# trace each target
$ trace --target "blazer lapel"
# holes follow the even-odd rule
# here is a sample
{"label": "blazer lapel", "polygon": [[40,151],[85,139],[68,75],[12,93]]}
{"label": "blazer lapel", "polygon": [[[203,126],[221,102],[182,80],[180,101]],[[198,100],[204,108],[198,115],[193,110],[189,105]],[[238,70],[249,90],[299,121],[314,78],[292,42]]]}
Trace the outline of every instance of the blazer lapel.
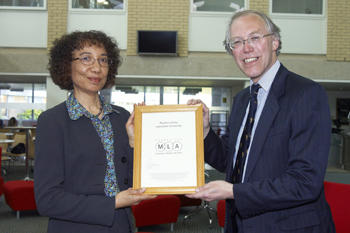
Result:
{"label": "blazer lapel", "polygon": [[248,161],[246,169],[244,181],[248,181],[254,169],[256,163],[259,157],[267,136],[273,122],[280,108],[278,100],[284,92],[284,88],[286,77],[289,71],[281,64],[279,69],[274,80],[269,93],[263,110],[256,129],[253,141],[251,147]]}

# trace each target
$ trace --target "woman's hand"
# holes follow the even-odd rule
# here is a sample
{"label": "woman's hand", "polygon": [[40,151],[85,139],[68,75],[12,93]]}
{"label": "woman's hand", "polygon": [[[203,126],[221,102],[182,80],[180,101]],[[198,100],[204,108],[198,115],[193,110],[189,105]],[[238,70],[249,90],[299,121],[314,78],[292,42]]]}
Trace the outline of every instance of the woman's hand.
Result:
{"label": "woman's hand", "polygon": [[122,208],[130,206],[139,204],[141,201],[155,198],[156,197],[158,196],[154,195],[141,195],[144,191],[145,193],[145,189],[135,189],[129,188],[129,189],[122,191],[115,196],[115,209]]}
{"label": "woman's hand", "polygon": [[[134,148],[134,122],[135,112],[133,109],[133,111],[128,120],[125,126],[126,128],[127,134],[129,139],[129,143],[130,147]],[[135,108],[135,106],[145,106],[145,104],[143,101],[142,103],[134,104],[134,109]]]}
{"label": "woman's hand", "polygon": [[204,104],[202,105],[203,109],[203,134],[204,138],[206,137],[209,132],[210,128],[209,117],[209,109],[201,100],[197,99],[190,99],[189,101],[188,99],[187,105]]}

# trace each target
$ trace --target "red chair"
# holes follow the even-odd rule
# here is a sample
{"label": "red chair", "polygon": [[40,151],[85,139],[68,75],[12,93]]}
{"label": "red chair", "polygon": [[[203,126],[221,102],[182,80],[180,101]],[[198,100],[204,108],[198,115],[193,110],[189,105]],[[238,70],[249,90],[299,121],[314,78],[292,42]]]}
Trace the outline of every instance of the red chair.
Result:
{"label": "red chair", "polygon": [[350,229],[350,184],[344,184],[324,181],[324,187],[325,195],[326,199],[330,206],[337,233],[348,233]]}
{"label": "red chair", "polygon": [[[4,180],[1,176],[1,159],[0,160],[0,198],[2,196],[3,192],[3,188]],[[1,157],[1,155],[2,149],[0,146],[0,159]]]}
{"label": "red chair", "polygon": [[220,200],[219,202],[218,200],[217,207],[217,214],[219,226],[222,227],[222,232],[224,232],[225,220],[226,205],[226,201],[224,200]]}
{"label": "red chair", "polygon": [[4,180],[0,175],[0,197],[1,197],[3,193],[3,188]]}
{"label": "red chair", "polygon": [[171,223],[171,231],[173,231],[174,225],[178,218],[181,203],[179,198],[173,195],[160,195],[153,199],[145,200],[141,202],[137,205],[132,206],[132,211],[134,215],[136,222],[136,228],[144,226],[164,224]]}
{"label": "red chair", "polygon": [[196,206],[201,206],[202,202],[202,200],[200,199],[187,198],[185,195],[174,195],[176,196],[180,199],[181,205],[181,207]]}
{"label": "red chair", "polygon": [[12,181],[8,181],[3,185],[3,189],[6,202],[13,210],[17,212],[17,219],[19,219],[20,215],[20,211],[37,209],[34,196],[34,182],[32,181],[16,180]]}

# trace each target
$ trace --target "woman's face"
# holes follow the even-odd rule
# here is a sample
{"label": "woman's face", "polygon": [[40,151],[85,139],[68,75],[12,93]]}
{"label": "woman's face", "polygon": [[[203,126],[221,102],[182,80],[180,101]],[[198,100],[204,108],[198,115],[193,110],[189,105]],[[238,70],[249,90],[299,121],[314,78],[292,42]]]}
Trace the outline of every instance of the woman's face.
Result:
{"label": "woman's face", "polygon": [[[72,71],[71,75],[73,84],[74,92],[77,94],[81,92],[91,94],[95,94],[104,87],[106,82],[109,68],[108,66],[101,66],[99,62],[100,59],[107,59],[107,53],[105,48],[93,45],[91,46],[85,46],[83,49],[74,51],[72,57]],[[82,63],[80,59],[75,58],[80,58],[86,60],[91,59],[95,59],[94,63],[90,65],[86,65]]]}

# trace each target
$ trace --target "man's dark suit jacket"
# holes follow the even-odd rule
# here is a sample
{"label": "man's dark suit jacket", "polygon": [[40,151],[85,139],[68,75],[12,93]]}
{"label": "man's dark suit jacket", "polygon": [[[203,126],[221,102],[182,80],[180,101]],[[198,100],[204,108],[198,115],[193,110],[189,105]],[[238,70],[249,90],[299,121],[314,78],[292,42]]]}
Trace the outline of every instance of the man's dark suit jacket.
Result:
{"label": "man's dark suit jacket", "polygon": [[[232,228],[233,218],[236,218],[239,232],[262,233],[292,232],[323,233],[331,233],[335,231],[330,209],[324,195],[323,182],[328,160],[328,156],[331,139],[331,121],[327,95],[320,85],[310,80],[290,72],[281,64],[270,90],[251,145],[249,159],[246,164],[246,170],[244,183],[234,184],[233,191],[238,215],[233,215],[235,206],[231,199],[226,201],[226,219],[225,232],[234,232]],[[244,117],[249,100],[250,90],[248,86],[235,97],[226,133],[221,139],[211,130],[205,139],[205,161],[221,172],[226,172],[226,180],[232,184],[233,160],[238,133]]]}
{"label": "man's dark suit jacket", "polygon": [[[84,116],[74,121],[70,119],[65,102],[42,113],[38,119],[36,132],[34,180],[36,202],[39,214],[50,217],[48,225],[48,232],[100,233],[105,232],[128,232],[132,225],[131,209],[127,208],[115,210],[115,198],[106,196],[104,192],[104,182],[107,164],[106,153],[100,138],[90,119]],[[109,115],[114,134],[114,160],[118,184],[121,190],[125,190],[132,186],[133,150],[129,147],[125,124],[130,114],[124,109],[113,105],[114,112]],[[125,230],[121,230],[124,226]]]}

